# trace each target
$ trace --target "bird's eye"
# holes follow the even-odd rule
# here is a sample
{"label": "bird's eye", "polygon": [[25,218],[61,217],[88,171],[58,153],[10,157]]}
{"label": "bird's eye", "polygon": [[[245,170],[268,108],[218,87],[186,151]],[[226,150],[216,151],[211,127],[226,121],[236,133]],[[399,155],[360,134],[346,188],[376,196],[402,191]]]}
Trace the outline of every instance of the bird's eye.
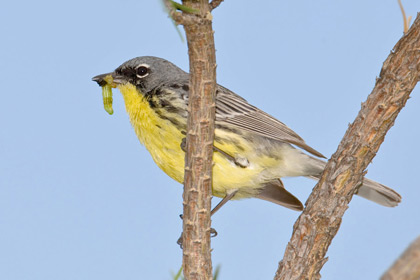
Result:
{"label": "bird's eye", "polygon": [[148,67],[144,65],[140,65],[140,66],[136,68],[136,73],[137,77],[142,78],[146,77],[149,73],[149,69]]}

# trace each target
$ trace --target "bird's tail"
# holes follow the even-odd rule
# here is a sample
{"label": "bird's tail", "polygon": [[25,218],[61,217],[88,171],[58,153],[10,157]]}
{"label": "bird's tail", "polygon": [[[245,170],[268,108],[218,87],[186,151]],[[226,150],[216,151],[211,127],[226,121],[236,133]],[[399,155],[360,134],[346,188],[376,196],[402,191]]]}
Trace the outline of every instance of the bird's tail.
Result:
{"label": "bird's tail", "polygon": [[[360,186],[356,193],[358,195],[362,197],[377,203],[384,206],[390,207],[394,207],[398,205],[401,201],[401,196],[397,192],[390,188],[384,185],[364,177],[362,186]],[[311,158],[311,163],[321,170],[325,169],[326,162],[315,158]],[[308,177],[319,181],[322,171],[316,175],[311,175],[306,177]]]}
{"label": "bird's tail", "polygon": [[363,184],[356,193],[358,195],[372,201],[384,206],[390,207],[394,207],[398,205],[401,201],[401,195],[392,189],[386,186],[374,181],[367,178],[363,178]]}

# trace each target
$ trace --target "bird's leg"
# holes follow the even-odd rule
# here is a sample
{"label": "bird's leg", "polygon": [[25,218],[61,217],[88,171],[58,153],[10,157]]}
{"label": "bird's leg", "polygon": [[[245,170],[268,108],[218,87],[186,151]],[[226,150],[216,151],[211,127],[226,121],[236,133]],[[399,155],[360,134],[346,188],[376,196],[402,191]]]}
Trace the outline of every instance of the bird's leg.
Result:
{"label": "bird's leg", "polygon": [[[237,165],[243,168],[248,167],[249,163],[247,159],[238,158],[238,159],[228,154],[220,149],[216,147],[213,147],[214,151],[216,151],[220,153],[233,162]],[[227,193],[225,197],[211,210],[211,216],[214,214],[225,204],[237,193],[238,189],[234,189]],[[181,151],[182,149],[185,153],[186,151],[186,138],[183,138],[180,145]],[[183,248],[182,244],[183,240],[183,233],[181,233],[181,237],[177,240],[177,244],[182,248]],[[211,237],[213,237],[217,236],[217,231],[211,227],[210,231]],[[183,215],[181,213],[180,218],[183,219]]]}
{"label": "bird's leg", "polygon": [[219,209],[231,199],[232,199],[237,192],[238,192],[238,189],[234,189],[232,190],[227,192],[226,196],[211,210],[211,216],[216,213]]}
{"label": "bird's leg", "polygon": [[[233,189],[235,190],[228,191],[226,195],[211,211],[211,216],[216,213],[219,209],[231,199],[235,196],[234,195],[238,192],[238,189]],[[183,246],[183,233],[181,233],[181,235],[177,241],[177,243],[180,247],[182,250]],[[210,228],[210,233],[211,237],[214,237],[218,235],[217,231],[214,228]],[[183,215],[181,213],[180,218],[183,219]]]}
{"label": "bird's leg", "polygon": [[215,146],[213,146],[213,150],[218,152],[222,154],[224,156],[230,161],[234,163],[238,166],[242,168],[245,168],[249,166],[249,162],[247,158],[238,157],[234,157],[224,151],[220,149]]}

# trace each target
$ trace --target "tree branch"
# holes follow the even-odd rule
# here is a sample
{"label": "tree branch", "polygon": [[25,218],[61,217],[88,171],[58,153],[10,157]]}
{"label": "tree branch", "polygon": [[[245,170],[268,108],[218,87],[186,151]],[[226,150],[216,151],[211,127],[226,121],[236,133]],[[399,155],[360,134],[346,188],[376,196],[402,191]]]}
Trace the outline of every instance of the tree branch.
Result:
{"label": "tree branch", "polygon": [[[210,239],[211,222],[210,217],[211,210],[212,180],[212,164],[214,131],[215,109],[216,67],[215,49],[210,10],[209,0],[183,0],[183,5],[198,11],[193,22],[185,21],[184,26],[187,38],[190,63],[189,111],[187,125],[184,189],[183,242],[183,263],[185,279],[212,279],[212,269]],[[187,14],[183,11],[182,16]]]}
{"label": "tree branch", "polygon": [[402,280],[400,279],[409,280],[416,280],[420,279],[420,235],[405,251],[395,262],[381,278],[381,280]]}
{"label": "tree branch", "polygon": [[218,7],[224,0],[213,0],[212,2],[211,0],[210,6],[211,10],[212,10]]}
{"label": "tree branch", "polygon": [[420,78],[420,16],[418,15],[410,30],[400,39],[385,62],[372,92],[362,107],[356,119],[349,127],[337,150],[328,163],[319,182],[306,203],[306,208],[295,223],[291,239],[287,246],[283,259],[279,264],[275,279],[320,279],[320,270],[327,261],[325,257],[328,247],[338,231],[343,216],[353,195],[362,181],[366,168],[376,154],[388,130],[392,127],[399,112],[403,108],[411,93]]}

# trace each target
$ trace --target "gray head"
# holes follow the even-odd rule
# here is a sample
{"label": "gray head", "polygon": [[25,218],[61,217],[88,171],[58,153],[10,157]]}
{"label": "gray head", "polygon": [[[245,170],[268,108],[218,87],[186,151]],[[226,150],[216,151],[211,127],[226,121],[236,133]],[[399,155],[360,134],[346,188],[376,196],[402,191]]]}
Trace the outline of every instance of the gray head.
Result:
{"label": "gray head", "polygon": [[188,81],[189,74],[187,73],[170,62],[161,58],[150,56],[144,56],[142,57],[138,57],[127,61],[120,66],[113,72],[95,76],[92,80],[96,82],[101,86],[105,85],[106,83],[104,79],[107,75],[112,75],[113,79],[116,84],[121,84],[130,83],[137,86],[144,95],[159,86],[172,81]]}

